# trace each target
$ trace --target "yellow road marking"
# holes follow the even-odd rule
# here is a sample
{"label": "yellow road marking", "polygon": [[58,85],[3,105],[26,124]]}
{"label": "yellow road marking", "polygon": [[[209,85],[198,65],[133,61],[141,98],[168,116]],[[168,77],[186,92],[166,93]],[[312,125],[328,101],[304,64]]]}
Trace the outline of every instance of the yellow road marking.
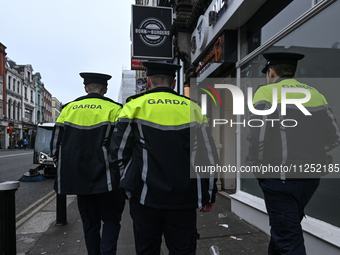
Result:
{"label": "yellow road marking", "polygon": [[29,214],[16,223],[16,228],[18,228],[18,226],[22,225],[25,221],[31,217],[42,208],[45,206],[52,200],[56,197],[56,194],[55,194],[47,200],[42,204],[39,206]]}
{"label": "yellow road marking", "polygon": [[18,214],[17,213],[16,218],[20,217],[21,215],[25,213],[39,203],[43,200],[45,199],[54,193],[56,192],[53,189],[52,191],[42,198],[38,200],[34,203],[32,204],[24,210]]}

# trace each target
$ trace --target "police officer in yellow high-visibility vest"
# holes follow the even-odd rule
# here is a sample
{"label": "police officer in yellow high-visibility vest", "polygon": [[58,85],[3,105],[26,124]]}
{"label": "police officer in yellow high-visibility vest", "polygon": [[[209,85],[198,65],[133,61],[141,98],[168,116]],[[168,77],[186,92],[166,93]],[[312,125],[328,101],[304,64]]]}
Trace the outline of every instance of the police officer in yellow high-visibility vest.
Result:
{"label": "police officer in yellow high-visibility vest", "polygon": [[[107,91],[107,82],[111,77],[110,75],[95,73],[80,73],[80,77],[84,78],[85,90],[88,94],[78,98],[64,106],[54,128],[51,143],[51,150],[57,169],[54,188],[57,193],[68,195],[72,194],[77,195],[78,207],[82,219],[86,245],[89,255],[111,255],[116,254],[117,241],[120,229],[120,221],[125,202],[125,195],[123,191],[118,189],[120,176],[110,171],[108,159],[110,138],[118,116],[121,110],[121,105],[104,96]],[[101,220],[103,222],[102,237],[100,232],[101,228]]]}
{"label": "police officer in yellow high-visibility vest", "polygon": [[[305,56],[301,54],[286,52],[271,52],[262,54],[267,62],[262,72],[266,74],[268,85],[259,87],[253,98],[253,104],[257,110],[269,110],[275,103],[273,97],[273,91],[277,90],[277,108],[271,115],[253,115],[250,119],[260,119],[266,124],[259,127],[250,127],[249,139],[249,152],[247,156],[247,164],[270,167],[285,166],[291,169],[291,172],[277,171],[263,175],[259,174],[256,176],[262,189],[271,227],[271,239],[268,250],[268,254],[306,254],[301,224],[304,214],[304,209],[317,189],[321,175],[317,174],[299,173],[300,166],[310,166],[319,164],[323,166],[327,164],[327,152],[339,145],[340,141],[340,135],[339,128],[331,109],[323,95],[314,88],[294,79],[298,61]],[[290,99],[302,99],[310,94],[310,100],[302,104],[303,108],[292,104],[286,104],[286,114],[284,115],[281,108],[282,104],[281,93],[284,88],[289,88],[290,90],[286,97]],[[297,91],[301,88],[305,90]],[[278,120],[273,122],[269,120]]]}
{"label": "police officer in yellow high-visibility vest", "polygon": [[[214,142],[208,130],[207,119],[201,113],[200,107],[189,99],[176,93],[173,89],[176,83],[174,79],[176,70],[181,66],[169,63],[148,61],[142,63],[147,69],[147,84],[150,90],[145,93],[131,97],[123,108],[114,131],[111,144],[111,167],[117,172],[121,171],[122,178],[120,184],[126,191],[130,199],[130,213],[133,220],[136,254],[160,254],[160,250],[163,232],[170,254],[195,254],[196,246],[196,241],[199,236],[196,227],[196,209],[201,207],[201,211],[207,212],[212,209],[217,189],[214,177],[202,178],[199,174],[190,176],[198,157],[209,166],[216,166],[218,159]],[[190,146],[190,140],[195,141],[195,136],[202,138],[197,144]]]}

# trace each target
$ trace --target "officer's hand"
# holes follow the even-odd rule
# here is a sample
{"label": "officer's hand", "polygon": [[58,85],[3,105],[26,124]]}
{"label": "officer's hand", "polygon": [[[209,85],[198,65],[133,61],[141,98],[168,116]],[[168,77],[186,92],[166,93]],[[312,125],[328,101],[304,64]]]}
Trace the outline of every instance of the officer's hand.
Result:
{"label": "officer's hand", "polygon": [[205,205],[206,206],[201,207],[199,211],[202,212],[209,212],[213,210],[214,204],[215,203],[209,203]]}

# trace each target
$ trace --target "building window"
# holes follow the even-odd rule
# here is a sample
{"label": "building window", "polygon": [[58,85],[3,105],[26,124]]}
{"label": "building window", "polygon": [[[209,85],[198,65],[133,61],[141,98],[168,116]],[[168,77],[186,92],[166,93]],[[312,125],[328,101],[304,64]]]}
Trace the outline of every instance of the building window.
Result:
{"label": "building window", "polygon": [[8,119],[12,118],[11,117],[11,106],[12,102],[13,101],[9,100],[8,105]]}
{"label": "building window", "polygon": [[15,93],[15,87],[16,81],[17,80],[13,79],[13,90]]}
{"label": "building window", "polygon": [[13,119],[17,119],[15,117],[16,113],[15,115],[16,111],[15,106],[16,105],[14,101],[13,104],[13,108],[12,106],[13,115]]}
{"label": "building window", "polygon": [[31,122],[32,122],[32,111],[28,109],[25,109],[25,118],[29,119],[27,120]]}
{"label": "building window", "polygon": [[27,78],[28,82],[31,82],[31,74],[28,70],[27,74]]}
{"label": "building window", "polygon": [[[284,0],[280,1],[269,1],[265,4],[260,9],[241,29],[241,59],[247,55],[267,41],[278,32],[286,26],[287,26],[312,7],[312,2],[309,0],[292,1],[288,0]],[[270,12],[266,11],[270,8]]]}
{"label": "building window", "polygon": [[40,114],[41,114],[39,110],[37,113],[37,122],[40,122]]}
{"label": "building window", "polygon": [[31,95],[30,93],[31,97],[30,95],[31,99],[30,97],[31,102],[34,102],[33,97],[33,90],[31,90]]}
{"label": "building window", "polygon": [[17,85],[17,93],[20,94],[20,82],[18,80]]}
{"label": "building window", "polygon": [[24,97],[27,101],[28,100],[27,89],[27,87],[25,87],[24,90]]}
{"label": "building window", "polygon": [[17,119],[20,121],[21,120],[20,115],[20,104],[18,104],[17,109]]}
{"label": "building window", "polygon": [[11,89],[11,78],[12,80],[11,76],[8,76],[8,89]]}

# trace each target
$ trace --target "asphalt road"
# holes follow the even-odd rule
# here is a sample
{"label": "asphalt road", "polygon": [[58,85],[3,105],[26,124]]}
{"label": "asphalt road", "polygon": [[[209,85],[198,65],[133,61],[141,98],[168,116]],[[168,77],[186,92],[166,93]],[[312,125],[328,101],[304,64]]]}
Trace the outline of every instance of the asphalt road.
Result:
{"label": "asphalt road", "polygon": [[[42,206],[50,201],[55,195],[53,188],[54,178],[49,178],[45,180],[37,182],[20,182],[20,188],[15,192],[16,214],[17,227],[24,223],[32,214]],[[37,165],[33,164],[33,150],[29,149],[25,150],[0,150],[0,182],[9,181],[16,181],[23,176],[23,174],[33,167],[34,169]]]}

